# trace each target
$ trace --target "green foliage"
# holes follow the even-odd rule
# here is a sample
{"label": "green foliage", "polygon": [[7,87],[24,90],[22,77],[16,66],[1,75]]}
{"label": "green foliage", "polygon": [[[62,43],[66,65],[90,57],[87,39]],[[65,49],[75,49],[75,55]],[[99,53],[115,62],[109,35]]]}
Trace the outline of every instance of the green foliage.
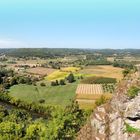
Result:
{"label": "green foliage", "polygon": [[59,81],[60,85],[65,85],[65,81],[62,79]]}
{"label": "green foliage", "polygon": [[50,139],[66,139],[73,140],[75,138],[76,134],[80,129],[83,124],[85,123],[87,116],[87,115],[83,110],[79,109],[78,103],[74,102],[69,106],[67,106],[65,110],[56,110],[58,111],[53,114],[53,119],[50,121],[49,122],[47,126],[48,126],[47,133],[47,138]]}
{"label": "green foliage", "polygon": [[51,84],[51,86],[58,86],[59,84],[57,79],[56,81],[52,81]]}
{"label": "green foliage", "polygon": [[103,94],[100,98],[95,101],[95,105],[98,106],[102,105],[103,104],[107,103],[108,100]]}
{"label": "green foliage", "polygon": [[129,62],[125,63],[127,62],[123,62],[115,61],[113,64],[114,67],[118,67],[128,69],[133,69],[134,68],[133,64],[127,63]]}
{"label": "green foliage", "polygon": [[124,69],[126,70],[122,70],[124,71],[122,72],[124,77],[125,77],[130,73],[130,69]]}
{"label": "green foliage", "polygon": [[0,107],[0,114],[3,113],[3,117],[1,118],[0,125],[0,139],[3,140],[27,139],[36,140],[49,140],[62,139],[66,139],[73,140],[76,136],[76,134],[84,124],[86,120],[86,119],[89,114],[79,108],[78,104],[76,102],[72,102],[72,104],[68,106],[64,109],[60,108],[57,108],[53,111],[50,119],[46,121],[46,119],[39,119],[33,120],[30,115],[26,111],[22,110],[6,110],[6,114],[4,107]]}
{"label": "green foliage", "polygon": [[126,123],[125,124],[126,128],[126,132],[133,133],[140,133],[140,130],[133,127]]}
{"label": "green foliage", "polygon": [[46,84],[42,82],[41,84],[40,82],[40,86],[46,86]]}
{"label": "green foliage", "polygon": [[69,83],[73,83],[75,80],[74,75],[71,73],[70,73],[67,78],[67,79]]}
{"label": "green foliage", "polygon": [[138,93],[140,90],[138,87],[134,86],[133,86],[129,88],[128,93],[127,92],[128,97],[133,98],[138,95]]}
{"label": "green foliage", "polygon": [[115,84],[103,84],[102,87],[103,87],[103,91],[106,93],[113,93],[115,89]]}
{"label": "green foliage", "polygon": [[88,84],[103,84],[116,83],[117,82],[115,78],[101,77],[97,77],[93,76],[95,77],[88,77],[82,80],[81,83]]}
{"label": "green foliage", "polygon": [[33,103],[35,102],[28,103],[19,99],[17,99],[13,97],[12,97],[5,93],[1,93],[0,96],[0,100],[4,102],[6,102],[13,105],[18,107],[29,111],[34,112],[41,114],[46,115],[46,117],[49,117],[47,118],[51,117],[51,113],[54,109],[54,107],[52,106],[47,107],[37,104],[39,103]]}

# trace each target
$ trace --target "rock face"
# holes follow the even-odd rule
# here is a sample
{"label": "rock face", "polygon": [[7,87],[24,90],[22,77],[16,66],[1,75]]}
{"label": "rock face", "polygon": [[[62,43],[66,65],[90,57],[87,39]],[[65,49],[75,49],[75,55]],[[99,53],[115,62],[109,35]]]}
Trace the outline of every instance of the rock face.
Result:
{"label": "rock face", "polygon": [[[130,86],[135,85],[139,82],[136,80],[132,80],[130,81],[126,81],[120,84],[116,90],[116,92],[114,95],[114,96],[110,102],[104,105],[97,107],[93,114],[92,114],[90,119],[88,123],[88,133],[86,127],[83,127],[79,133],[78,134],[77,140],[140,140],[140,135],[133,133],[127,133],[126,130],[126,123],[135,128],[140,129],[140,94],[138,94],[138,96],[133,99],[130,100],[126,95],[127,90]],[[88,134],[88,136],[85,135]],[[83,135],[84,133],[84,137]]]}

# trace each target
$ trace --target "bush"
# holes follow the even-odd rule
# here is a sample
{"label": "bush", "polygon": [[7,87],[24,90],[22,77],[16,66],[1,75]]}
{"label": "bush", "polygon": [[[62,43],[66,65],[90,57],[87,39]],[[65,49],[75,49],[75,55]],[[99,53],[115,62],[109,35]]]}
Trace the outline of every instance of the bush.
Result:
{"label": "bush", "polygon": [[133,87],[129,87],[131,88],[129,89],[127,94],[131,99],[138,95],[138,93],[140,90],[138,87],[134,86],[131,86]]}
{"label": "bush", "polygon": [[62,78],[59,83],[61,84],[59,85],[65,85],[65,82]]}
{"label": "bush", "polygon": [[130,69],[124,69],[126,70],[122,70],[124,71],[122,72],[124,77],[125,77],[130,73]]}
{"label": "bush", "polygon": [[95,101],[95,105],[98,106],[99,106],[106,103],[108,100],[103,94],[100,98]]}
{"label": "bush", "polygon": [[133,127],[126,123],[125,124],[126,128],[126,132],[133,133],[135,133],[140,132],[140,130]]}
{"label": "bush", "polygon": [[57,79],[56,81],[52,81],[51,84],[51,86],[58,86],[59,84]]}
{"label": "bush", "polygon": [[40,103],[45,103],[45,100],[44,99],[40,99],[39,102]]}
{"label": "bush", "polygon": [[40,82],[40,86],[46,86],[46,84],[42,82],[41,84]]}

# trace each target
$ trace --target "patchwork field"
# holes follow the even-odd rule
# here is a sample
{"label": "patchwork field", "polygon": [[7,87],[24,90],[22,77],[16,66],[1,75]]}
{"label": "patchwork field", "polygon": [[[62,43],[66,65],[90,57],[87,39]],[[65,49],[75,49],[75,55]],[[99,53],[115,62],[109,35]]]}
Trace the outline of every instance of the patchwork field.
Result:
{"label": "patchwork field", "polygon": [[[120,80],[122,77],[122,70],[124,70],[120,68],[116,68],[112,66],[88,66],[81,70],[80,68],[76,67],[72,67],[62,68],[59,70],[44,68],[31,68],[26,70],[30,73],[42,75],[47,75],[44,80],[39,82],[37,85],[38,86],[30,85],[16,85],[10,88],[12,89],[9,90],[9,94],[17,98],[30,102],[38,102],[39,104],[39,100],[44,99],[45,101],[44,105],[58,105],[65,106],[69,104],[70,103],[70,99],[75,99],[76,96],[77,101],[78,101],[81,108],[86,108],[90,109],[93,108],[94,103],[93,99],[97,98],[94,96],[96,95],[81,94],[83,95],[76,95],[76,92],[77,86],[80,82],[80,80],[82,80],[77,78],[81,76],[85,77],[98,76],[106,77],[117,78],[117,80]],[[74,75],[76,80],[77,81],[71,84],[67,83],[63,86],[52,86],[50,85],[50,81],[64,79],[72,72]],[[43,82],[48,86],[42,87],[40,85],[40,83]],[[114,74],[115,72],[115,76]]]}
{"label": "patchwork field", "polygon": [[79,73],[87,75],[85,74],[89,75],[90,74],[94,74],[94,76],[106,77],[115,78],[118,80],[121,80],[123,78],[122,71],[124,69],[115,67],[108,65],[100,66],[102,65],[98,66],[88,66],[84,68],[84,69],[79,71]]}

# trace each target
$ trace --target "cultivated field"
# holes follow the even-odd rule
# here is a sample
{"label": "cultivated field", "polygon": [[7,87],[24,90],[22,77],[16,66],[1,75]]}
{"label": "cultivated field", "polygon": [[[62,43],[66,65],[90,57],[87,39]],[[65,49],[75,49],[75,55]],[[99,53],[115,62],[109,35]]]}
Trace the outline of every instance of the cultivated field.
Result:
{"label": "cultivated field", "polygon": [[80,73],[84,74],[87,75],[85,74],[90,75],[91,74],[95,76],[105,77],[116,78],[117,80],[121,80],[123,78],[122,71],[124,69],[115,67],[108,65],[103,66],[99,65],[101,66],[88,66],[86,67],[82,70],[80,70]]}
{"label": "cultivated field", "polygon": [[52,74],[55,70],[56,71],[55,69],[47,68],[39,67],[35,67],[37,68],[30,68],[25,71],[28,73],[29,73],[43,76]]}

